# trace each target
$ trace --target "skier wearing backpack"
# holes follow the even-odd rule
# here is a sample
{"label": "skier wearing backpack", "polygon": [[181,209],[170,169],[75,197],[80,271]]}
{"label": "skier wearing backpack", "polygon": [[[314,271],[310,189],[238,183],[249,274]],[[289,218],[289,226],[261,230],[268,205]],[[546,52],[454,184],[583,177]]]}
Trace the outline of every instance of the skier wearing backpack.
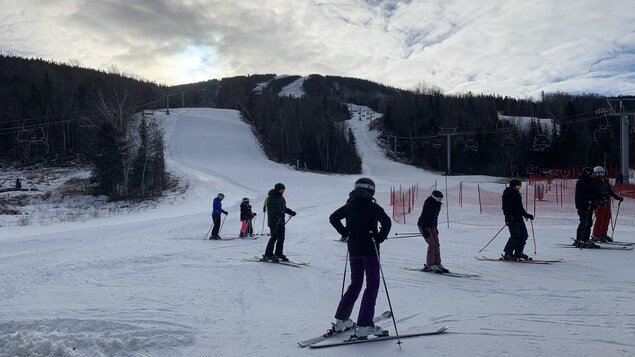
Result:
{"label": "skier wearing backpack", "polygon": [[523,218],[533,220],[534,216],[526,212],[523,206],[521,195],[519,191],[522,186],[521,180],[516,179],[512,179],[508,187],[504,191],[502,197],[502,209],[505,217],[505,221],[508,227],[510,233],[510,237],[504,249],[503,260],[531,260],[523,251],[528,237],[528,233]]}
{"label": "skier wearing backpack", "polygon": [[425,201],[417,224],[418,228],[428,245],[427,255],[423,270],[438,273],[447,273],[450,271],[441,264],[440,244],[439,241],[437,225],[438,221],[438,216],[440,212],[442,203],[443,193],[435,189]]}
{"label": "skier wearing backpack", "polygon": [[[355,328],[355,335],[359,338],[365,338],[370,335],[387,335],[387,331],[378,326],[374,325],[373,318],[380,282],[379,246],[387,237],[391,228],[391,220],[382,207],[378,205],[373,197],[375,192],[375,184],[370,178],[361,178],[356,181],[354,190],[350,192],[348,202],[331,214],[329,218],[330,222],[340,235],[348,237],[347,242],[351,278],[351,282],[339,303],[335,315],[336,320],[333,324],[333,331],[340,332],[346,329]],[[360,307],[356,326],[350,317],[355,303],[361,291],[364,281],[364,274],[366,278],[366,285]],[[346,226],[342,225],[341,219],[346,219]],[[381,230],[376,226],[381,223]]]}

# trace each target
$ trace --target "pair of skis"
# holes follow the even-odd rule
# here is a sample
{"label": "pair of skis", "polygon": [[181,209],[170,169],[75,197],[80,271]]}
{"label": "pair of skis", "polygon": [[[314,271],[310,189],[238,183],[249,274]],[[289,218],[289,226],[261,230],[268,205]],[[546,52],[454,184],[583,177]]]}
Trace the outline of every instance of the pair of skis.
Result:
{"label": "pair of skis", "polygon": [[[557,246],[567,248],[588,249],[611,250],[633,250],[632,244],[635,244],[635,243],[625,242],[603,242],[605,243],[593,242],[597,244],[593,247],[579,247],[572,244],[562,244],[558,243]],[[575,242],[575,238],[571,238],[574,242]]]}
{"label": "pair of skis", "polygon": [[266,263],[283,265],[300,268],[310,264],[310,262],[304,262],[290,261],[292,260],[286,261],[282,261],[280,260],[277,262],[266,260],[265,261],[262,257],[256,256],[255,256],[251,258],[243,258],[243,260],[251,262],[261,262]]}
{"label": "pair of skis", "polygon": [[[397,339],[439,334],[445,332],[449,327],[445,326],[433,330],[399,335],[399,337],[390,335],[386,336],[375,336],[364,339],[355,339],[352,337],[346,340],[341,340],[332,342],[317,344],[332,337],[341,335],[352,330],[350,328],[340,332],[336,332],[330,329],[324,334],[298,343],[299,347],[323,348],[363,343]],[[372,322],[376,323],[388,319],[392,317],[392,311],[386,311],[380,315],[375,317]]]}
{"label": "pair of skis", "polygon": [[406,267],[405,269],[407,270],[424,272],[431,273],[437,275],[443,275],[453,277],[465,278],[476,277],[481,276],[478,274],[458,273],[454,272],[439,272],[423,270],[422,268],[414,267]]}
{"label": "pair of skis", "polygon": [[483,261],[505,262],[514,263],[535,264],[547,264],[559,262],[563,261],[564,258],[562,258],[554,260],[535,260],[537,259],[529,260],[506,260],[501,257],[502,258],[490,258],[482,256],[483,257],[476,257],[475,255],[475,259]]}

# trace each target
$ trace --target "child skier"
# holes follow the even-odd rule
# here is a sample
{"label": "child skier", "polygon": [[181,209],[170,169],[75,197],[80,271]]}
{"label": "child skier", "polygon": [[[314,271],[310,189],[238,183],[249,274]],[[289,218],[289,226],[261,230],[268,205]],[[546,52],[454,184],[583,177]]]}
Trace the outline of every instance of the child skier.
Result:
{"label": "child skier", "polygon": [[253,233],[252,220],[257,214],[252,212],[252,208],[250,204],[249,198],[243,198],[240,207],[240,218],[242,223],[241,226],[239,238],[248,237],[253,237]]}

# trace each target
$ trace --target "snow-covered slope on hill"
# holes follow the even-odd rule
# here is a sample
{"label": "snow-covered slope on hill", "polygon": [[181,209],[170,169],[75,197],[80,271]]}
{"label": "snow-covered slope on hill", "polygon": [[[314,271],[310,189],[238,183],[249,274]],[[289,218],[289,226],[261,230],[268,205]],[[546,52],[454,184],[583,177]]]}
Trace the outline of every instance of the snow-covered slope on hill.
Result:
{"label": "snow-covered slope on hill", "polygon": [[[405,266],[423,266],[427,246],[421,237],[388,240],[382,246],[382,266],[385,279],[377,303],[377,311],[387,310],[390,297],[399,333],[408,333],[432,326],[450,325],[450,334],[404,340],[401,349],[392,341],[322,350],[300,349],[295,342],[318,335],[330,326],[342,287],[346,248],[328,222],[330,213],[344,203],[358,175],[330,175],[302,172],[267,160],[247,125],[241,122],[236,111],[211,109],[175,109],[170,116],[160,116],[166,131],[168,168],[188,183],[186,195],[172,198],[156,209],[80,226],[63,224],[46,227],[0,227],[0,356],[324,356],[362,354],[369,357],[402,356],[631,356],[635,350],[632,304],[635,294],[632,252],[598,251],[558,248],[553,243],[566,242],[576,229],[572,225],[541,227],[539,218],[534,223],[538,258],[565,258],[560,264],[536,265],[476,261],[474,255],[498,256],[506,241],[505,231],[482,253],[478,251],[493,237],[498,228],[453,224],[439,227],[444,265],[454,271],[480,273],[479,278],[461,279],[404,270]],[[255,231],[263,231],[262,200],[277,181],[285,184],[287,205],[298,213],[286,226],[285,253],[294,260],[312,262],[303,269],[242,260],[263,253],[267,239],[215,241],[203,240],[210,227],[210,201],[219,192],[225,193],[224,209],[228,211],[220,235],[235,236],[240,228],[238,205],[244,196],[250,198],[256,215]],[[440,178],[421,170],[386,160],[375,144],[375,135],[367,130],[368,120],[350,120],[364,161],[364,174],[376,180],[378,202],[390,212],[388,196],[391,185],[431,185]],[[416,226],[395,223],[392,232],[416,232]],[[627,239],[635,233],[631,228],[618,226],[615,234]],[[450,185],[473,178],[449,177]],[[484,215],[483,219],[501,223],[501,217]],[[532,236],[525,251],[533,254]],[[383,324],[394,334],[392,320]]]}

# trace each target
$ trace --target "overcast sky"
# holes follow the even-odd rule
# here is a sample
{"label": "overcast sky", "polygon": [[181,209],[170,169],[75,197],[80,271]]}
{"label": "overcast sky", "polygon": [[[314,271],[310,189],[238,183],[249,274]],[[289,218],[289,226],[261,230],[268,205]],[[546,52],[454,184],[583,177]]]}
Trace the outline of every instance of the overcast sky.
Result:
{"label": "overcast sky", "polygon": [[77,61],[84,67],[104,69],[116,67],[119,71],[159,83],[171,85],[239,75],[267,73],[305,75],[314,73],[362,78],[409,90],[423,82],[441,87],[446,93],[491,93],[521,97],[538,97],[541,92],[565,91],[570,93],[635,94],[635,3],[627,0],[249,0],[0,0],[0,53],[49,59],[62,62]]}

